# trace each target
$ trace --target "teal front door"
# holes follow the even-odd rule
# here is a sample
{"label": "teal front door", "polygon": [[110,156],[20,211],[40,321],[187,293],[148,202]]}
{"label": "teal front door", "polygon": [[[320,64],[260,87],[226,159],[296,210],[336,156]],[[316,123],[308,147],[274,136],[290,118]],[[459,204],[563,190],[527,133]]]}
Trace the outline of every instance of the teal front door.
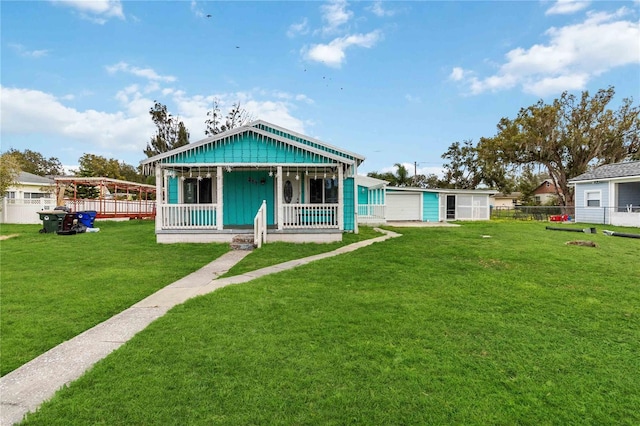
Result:
{"label": "teal front door", "polygon": [[267,171],[255,170],[257,171],[240,171],[224,172],[223,189],[223,224],[225,227],[232,226],[242,226],[253,225],[254,218],[263,201],[266,200],[267,204],[267,224],[272,225],[275,223],[274,218],[274,182],[275,178],[269,176]]}

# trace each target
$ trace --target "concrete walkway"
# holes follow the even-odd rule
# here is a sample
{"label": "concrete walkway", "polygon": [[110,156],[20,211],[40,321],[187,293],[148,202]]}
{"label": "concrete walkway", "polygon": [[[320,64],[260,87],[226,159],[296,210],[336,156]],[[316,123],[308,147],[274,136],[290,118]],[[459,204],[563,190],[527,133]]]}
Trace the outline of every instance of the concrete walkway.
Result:
{"label": "concrete walkway", "polygon": [[20,422],[26,413],[34,411],[45,401],[51,398],[57,390],[77,379],[97,362],[132,338],[136,334],[176,305],[180,304],[191,298],[209,293],[224,286],[247,282],[259,277],[297,267],[321,259],[357,250],[362,247],[401,235],[390,231],[378,229],[384,236],[351,244],[329,252],[287,262],[228,278],[216,279],[247,255],[250,251],[233,251],[229,252],[195,272],[169,285],[122,312],[75,337],[57,346],[8,374],[0,378],[0,425],[7,426]]}

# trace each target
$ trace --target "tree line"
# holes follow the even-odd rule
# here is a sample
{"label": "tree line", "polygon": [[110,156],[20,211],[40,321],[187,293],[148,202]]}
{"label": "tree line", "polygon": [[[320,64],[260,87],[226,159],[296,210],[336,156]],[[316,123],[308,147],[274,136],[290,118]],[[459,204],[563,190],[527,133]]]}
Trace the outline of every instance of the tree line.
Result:
{"label": "tree line", "polygon": [[[549,104],[540,101],[519,111],[515,118],[502,118],[497,125],[497,133],[491,137],[482,137],[476,145],[470,140],[453,142],[442,155],[444,175],[440,177],[434,174],[412,176],[405,166],[399,163],[394,164],[397,171],[384,173],[370,172],[369,176],[386,180],[393,186],[466,189],[489,188],[505,193],[521,192],[526,201],[543,179],[550,179],[554,184],[559,205],[573,205],[573,193],[567,181],[598,165],[629,160],[640,160],[640,108],[633,105],[633,98],[625,98],[615,110],[609,107],[615,93],[614,87],[598,90],[592,97],[587,90],[577,96],[566,92]],[[28,149],[21,151],[10,149],[0,156],[0,194],[4,193],[21,170],[38,175],[64,175],[64,170],[58,158],[46,158],[41,154]],[[164,104],[154,100],[154,105],[148,112],[157,129],[143,151],[148,158],[188,144],[190,134],[182,120],[170,113]],[[75,175],[83,177],[98,176],[143,183],[150,179],[141,175],[141,170],[116,159],[85,153],[80,157]],[[212,136],[246,124],[254,118],[236,101],[226,115],[221,114],[219,101],[215,99],[205,122],[205,135]]]}
{"label": "tree line", "polygon": [[447,161],[443,164],[444,176],[428,175],[409,176],[408,170],[401,164],[396,164],[396,173],[369,173],[370,176],[389,181],[391,186],[409,186],[427,188],[453,188],[464,189],[491,188],[507,194],[516,191],[522,192],[524,198],[531,198],[534,190],[545,179],[550,179],[556,189],[558,205],[569,206],[574,205],[574,195],[569,180],[599,165],[624,161],[640,160],[640,108],[633,105],[633,98],[625,98],[615,110],[609,107],[615,93],[614,87],[598,90],[592,97],[587,90],[577,96],[566,92],[549,104],[541,100],[529,107],[521,108],[515,118],[502,118],[497,125],[497,133],[491,137],[482,137],[476,145],[470,140],[452,143],[441,158]]}

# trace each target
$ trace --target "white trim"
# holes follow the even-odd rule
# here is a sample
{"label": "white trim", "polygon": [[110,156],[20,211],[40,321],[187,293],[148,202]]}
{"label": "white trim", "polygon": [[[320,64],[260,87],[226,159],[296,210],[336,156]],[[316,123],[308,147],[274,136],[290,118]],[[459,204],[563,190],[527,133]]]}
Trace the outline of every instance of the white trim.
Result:
{"label": "white trim", "polygon": [[[364,161],[364,157],[360,156],[356,158],[352,153],[346,152],[336,147],[330,146],[322,142],[309,140],[309,138],[300,136],[301,138],[325,147],[325,148],[337,151],[348,156],[355,157],[351,159],[300,143],[251,126],[243,126],[223,133],[194,142],[164,153],[151,157],[140,162],[143,169],[148,165],[152,164],[166,158],[193,150],[209,144],[214,144],[234,136],[240,135],[244,133],[253,132],[259,135],[310,153],[342,163],[352,164],[358,160]],[[266,126],[276,127],[269,123],[265,123]],[[291,132],[284,130],[282,131],[291,135]]]}
{"label": "white trim", "polygon": [[[344,231],[344,182],[345,184],[342,167],[338,167],[338,222],[338,226],[341,231]],[[354,217],[355,222],[354,233],[358,233],[357,222],[357,206]],[[356,207],[357,205],[357,193],[356,196]],[[357,192],[357,184],[355,190]]]}
{"label": "white trim", "polygon": [[163,181],[163,177],[162,170],[160,165],[156,165],[155,171],[156,175],[156,210],[155,225],[156,233],[162,229],[162,223],[163,219],[162,214],[163,192],[163,187],[162,189]]}
{"label": "white trim", "polygon": [[223,192],[223,169],[221,165],[216,168],[216,179],[217,189],[216,193],[217,199],[216,199],[218,207],[217,215],[216,219],[217,229],[222,231],[223,227],[223,218],[224,220],[223,213],[224,209]]}
{"label": "white trim", "polygon": [[[602,198],[602,192],[600,189],[594,190],[596,189],[585,189],[584,192],[584,207],[587,208],[595,209],[599,209],[603,207]],[[597,201],[598,199],[598,206],[590,206],[588,205],[589,199],[588,194],[598,194]],[[595,197],[594,199],[591,200],[595,200]]]}
{"label": "white trim", "polygon": [[284,214],[284,208],[283,204],[284,199],[283,194],[283,173],[282,166],[277,166],[276,177],[276,211],[277,217],[276,219],[278,230],[283,230]]}

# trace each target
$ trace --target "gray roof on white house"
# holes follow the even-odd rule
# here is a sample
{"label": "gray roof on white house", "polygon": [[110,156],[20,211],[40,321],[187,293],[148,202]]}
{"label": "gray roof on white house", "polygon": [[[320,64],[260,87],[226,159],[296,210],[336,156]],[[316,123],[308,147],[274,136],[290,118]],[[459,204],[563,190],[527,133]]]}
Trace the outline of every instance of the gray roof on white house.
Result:
{"label": "gray roof on white house", "polygon": [[602,165],[591,171],[582,174],[568,181],[571,182],[597,180],[603,180],[627,177],[640,177],[640,161],[633,161],[631,162],[625,162]]}
{"label": "gray roof on white house", "polygon": [[49,178],[33,174],[27,172],[21,171],[17,177],[16,182],[23,184],[34,184],[47,185],[51,185],[55,184],[54,180]]}

